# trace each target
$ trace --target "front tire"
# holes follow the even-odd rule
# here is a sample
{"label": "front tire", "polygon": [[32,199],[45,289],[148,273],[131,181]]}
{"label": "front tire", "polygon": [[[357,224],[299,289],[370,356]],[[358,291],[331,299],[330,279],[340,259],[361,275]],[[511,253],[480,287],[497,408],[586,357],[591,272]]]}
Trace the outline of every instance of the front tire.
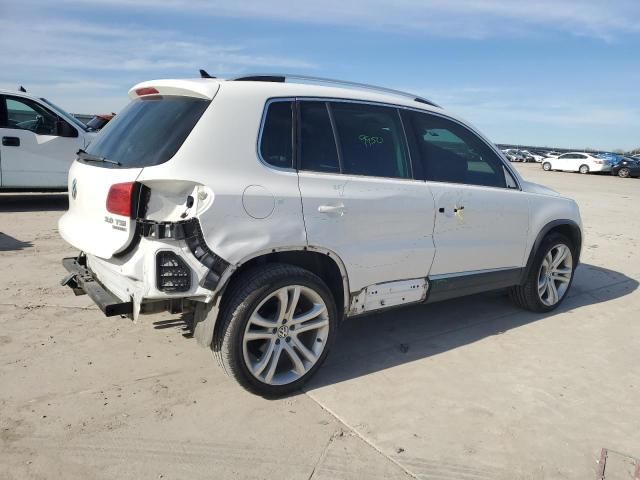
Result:
{"label": "front tire", "polygon": [[311,272],[295,266],[283,264],[267,264],[247,271],[237,278],[227,294],[221,310],[220,327],[215,333],[212,348],[223,369],[243,387],[252,393],[271,398],[283,396],[297,390],[310,379],[324,361],[333,342],[337,328],[337,314],[334,298],[324,282]]}
{"label": "front tire", "polygon": [[618,172],[618,176],[622,178],[629,178],[631,172],[629,168],[623,167]]}
{"label": "front tire", "polygon": [[524,284],[511,287],[510,295],[515,304],[522,308],[535,312],[542,313],[552,311],[562,303],[571,285],[577,264],[575,247],[569,239],[563,235],[556,233],[552,233],[543,240],[535,255],[534,259]]}
{"label": "front tire", "polygon": [[544,162],[542,166],[543,170],[548,171],[552,170],[551,169],[551,164],[548,162]]}

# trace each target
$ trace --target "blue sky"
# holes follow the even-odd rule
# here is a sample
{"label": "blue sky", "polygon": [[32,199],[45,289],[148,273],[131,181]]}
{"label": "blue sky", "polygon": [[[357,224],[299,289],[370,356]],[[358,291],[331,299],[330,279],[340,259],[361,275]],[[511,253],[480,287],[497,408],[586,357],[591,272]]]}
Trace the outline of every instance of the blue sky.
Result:
{"label": "blue sky", "polygon": [[200,67],[220,76],[251,72],[291,72],[371,83],[410,91],[430,98],[472,122],[495,142],[606,149],[640,147],[640,0],[535,0],[464,0],[326,1],[110,0],[28,0],[21,3],[0,0],[0,87],[14,89],[23,84],[33,94],[46,97],[70,111],[84,113],[118,111],[127,101],[126,93],[133,84],[148,79],[195,76]]}

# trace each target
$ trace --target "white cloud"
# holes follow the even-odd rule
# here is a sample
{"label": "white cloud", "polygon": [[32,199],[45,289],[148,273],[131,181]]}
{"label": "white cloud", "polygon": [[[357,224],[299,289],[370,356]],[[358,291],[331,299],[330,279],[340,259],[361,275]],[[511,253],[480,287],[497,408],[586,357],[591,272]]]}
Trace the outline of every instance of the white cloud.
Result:
{"label": "white cloud", "polygon": [[23,84],[33,94],[47,97],[69,110],[82,113],[117,110],[127,102],[126,93],[133,84],[156,77],[175,77],[196,76],[200,67],[212,72],[244,72],[276,69],[287,70],[308,70],[316,67],[304,59],[281,56],[262,52],[258,48],[237,44],[228,44],[169,29],[142,27],[134,23],[116,26],[88,21],[73,21],[63,18],[40,19],[41,11],[29,15],[14,15],[0,18],[0,84],[12,90]]}
{"label": "white cloud", "polygon": [[[555,31],[597,37],[608,40],[629,32],[640,32],[640,3],[636,0],[573,0],[569,1],[555,0],[396,0],[392,2],[385,0],[333,0],[311,1],[287,0],[236,0],[232,2],[225,0],[101,0],[100,5],[104,7],[125,7],[142,11],[172,11],[202,15],[265,19],[278,21],[350,26],[358,29],[385,28],[449,37],[480,38],[521,35],[538,35],[545,31]],[[92,0],[65,0],[65,3],[76,5],[94,5]]]}
{"label": "white cloud", "polygon": [[415,92],[440,103],[449,111],[458,114],[475,125],[497,143],[505,143],[572,148],[583,148],[588,147],[612,150],[618,148],[637,149],[638,141],[636,132],[640,131],[640,93],[617,95],[614,91],[608,94],[604,92],[596,99],[577,93],[566,95],[552,94],[540,95],[515,88],[499,88],[491,86],[471,86],[458,88],[433,88]]}

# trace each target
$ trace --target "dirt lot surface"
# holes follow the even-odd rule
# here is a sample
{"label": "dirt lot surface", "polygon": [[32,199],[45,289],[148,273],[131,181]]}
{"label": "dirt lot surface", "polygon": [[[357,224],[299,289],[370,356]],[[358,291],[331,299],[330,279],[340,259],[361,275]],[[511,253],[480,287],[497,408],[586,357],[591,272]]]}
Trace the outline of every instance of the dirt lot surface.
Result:
{"label": "dirt lot surface", "polygon": [[105,319],[86,296],[77,297],[57,283],[64,273],[59,260],[75,253],[57,234],[57,220],[67,206],[64,194],[0,194],[0,479],[221,479],[225,478],[278,479],[600,479],[602,448],[608,449],[604,479],[632,479],[640,452],[640,262],[638,255],[640,236],[640,180],[543,171],[538,164],[517,165],[526,179],[542,183],[578,200],[586,229],[582,260],[570,296],[558,311],[545,316],[519,311],[499,292],[425,306],[413,307],[346,322],[326,364],[304,393],[273,402],[245,393],[217,369],[209,351],[197,346],[178,317],[167,314],[145,317],[136,324],[121,318]]}

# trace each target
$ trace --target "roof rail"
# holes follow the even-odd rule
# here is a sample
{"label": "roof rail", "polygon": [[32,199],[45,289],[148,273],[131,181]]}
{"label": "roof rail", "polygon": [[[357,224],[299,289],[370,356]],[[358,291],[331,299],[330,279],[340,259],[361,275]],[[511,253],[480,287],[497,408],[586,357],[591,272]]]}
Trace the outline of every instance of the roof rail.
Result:
{"label": "roof rail", "polygon": [[387,88],[373,85],[354,82],[320,77],[285,74],[251,74],[229,79],[232,81],[247,81],[284,82],[290,80],[300,80],[312,83],[322,83],[359,88],[387,93],[412,99],[414,101],[432,106],[438,108],[442,108],[441,106],[429,100],[407,92]]}

